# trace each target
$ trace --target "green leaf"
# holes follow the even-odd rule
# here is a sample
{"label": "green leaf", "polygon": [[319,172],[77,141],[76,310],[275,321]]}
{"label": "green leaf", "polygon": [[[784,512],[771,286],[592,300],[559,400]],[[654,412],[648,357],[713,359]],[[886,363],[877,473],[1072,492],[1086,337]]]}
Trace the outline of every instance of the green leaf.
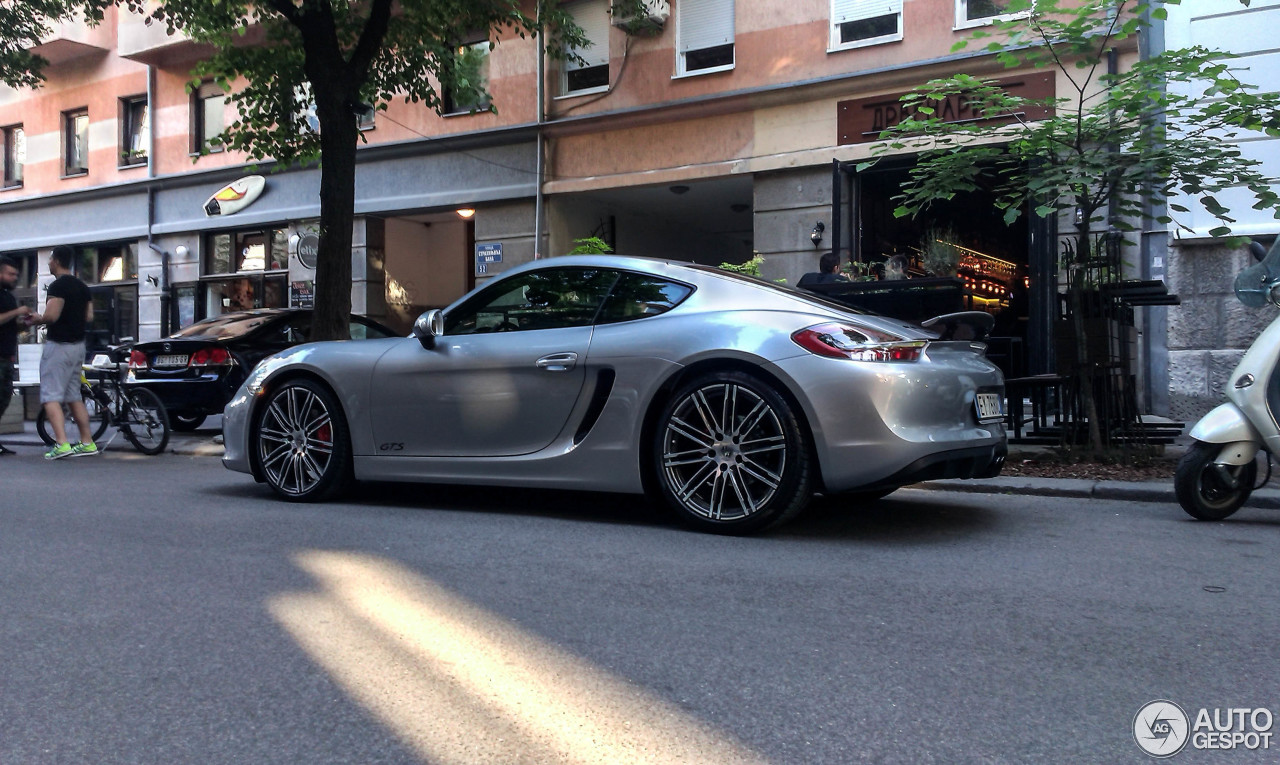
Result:
{"label": "green leaf", "polygon": [[1212,237],[1223,237],[1228,235],[1231,231],[1230,227],[1224,226],[1220,226],[1209,230],[1208,234]]}

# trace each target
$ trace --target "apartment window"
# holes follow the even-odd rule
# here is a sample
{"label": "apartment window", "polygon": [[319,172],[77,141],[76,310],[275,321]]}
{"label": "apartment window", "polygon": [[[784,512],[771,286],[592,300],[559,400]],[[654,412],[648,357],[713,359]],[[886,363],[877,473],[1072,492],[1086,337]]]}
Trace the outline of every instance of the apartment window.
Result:
{"label": "apartment window", "polygon": [[3,187],[19,187],[23,185],[23,177],[26,158],[26,150],[25,133],[21,124],[3,128],[4,153],[3,158]]}
{"label": "apartment window", "polygon": [[607,90],[609,82],[609,0],[583,0],[566,7],[591,44],[583,48],[571,48],[568,53],[581,57],[582,61],[566,60],[562,70],[562,91],[566,96]]}
{"label": "apartment window", "polygon": [[676,4],[676,18],[677,76],[728,70],[734,67],[735,13],[733,0],[682,0]]}
{"label": "apartment window", "polygon": [[831,0],[831,29],[830,50],[841,50],[903,39],[902,24],[902,0]]}
{"label": "apartment window", "polygon": [[192,105],[192,153],[222,151],[223,147],[220,138],[225,129],[225,116],[226,96],[222,89],[214,83],[204,83],[193,92]]}
{"label": "apartment window", "polygon": [[956,0],[956,28],[979,26],[988,23],[993,20],[1013,18],[1027,14],[1026,10],[1011,13],[1009,9],[1014,0]]}
{"label": "apartment window", "polygon": [[64,176],[73,176],[88,174],[89,132],[89,118],[87,109],[81,109],[63,113],[64,156]]}
{"label": "apartment window", "polygon": [[145,95],[120,100],[120,167],[145,165],[147,161],[149,141],[149,129],[148,104]]}
{"label": "apartment window", "polygon": [[490,43],[486,40],[458,46],[454,62],[452,82],[448,83],[444,89],[444,113],[451,114],[472,113],[489,109],[490,101],[488,92]]}

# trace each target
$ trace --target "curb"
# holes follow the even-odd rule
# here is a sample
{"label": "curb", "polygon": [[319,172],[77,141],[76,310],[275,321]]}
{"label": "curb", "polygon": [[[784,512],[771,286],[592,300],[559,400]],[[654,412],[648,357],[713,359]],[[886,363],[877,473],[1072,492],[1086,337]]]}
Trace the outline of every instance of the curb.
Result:
{"label": "curb", "polygon": [[[931,481],[913,485],[909,488],[935,491],[1068,497],[1138,502],[1177,503],[1172,482],[1135,482],[1016,477],[998,477],[989,479],[951,480]],[[1254,491],[1246,504],[1253,507],[1280,508],[1280,488],[1262,488]]]}

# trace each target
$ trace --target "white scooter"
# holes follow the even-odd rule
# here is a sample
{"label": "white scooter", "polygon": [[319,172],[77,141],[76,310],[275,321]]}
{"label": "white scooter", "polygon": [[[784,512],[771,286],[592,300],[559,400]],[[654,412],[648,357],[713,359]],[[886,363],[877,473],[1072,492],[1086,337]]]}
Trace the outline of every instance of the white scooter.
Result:
{"label": "white scooter", "polygon": [[[1267,475],[1265,480],[1270,478],[1272,455],[1280,454],[1280,426],[1276,418],[1280,411],[1280,320],[1278,316],[1253,342],[1229,378],[1225,395],[1227,399],[1197,422],[1189,434],[1196,441],[1178,464],[1174,480],[1177,499],[1187,513],[1199,520],[1222,520],[1238,510],[1256,487],[1258,451],[1267,455]],[[1245,269],[1237,276],[1234,288],[1236,296],[1247,307],[1280,306],[1280,238],[1268,251],[1255,241],[1249,248],[1260,262]]]}

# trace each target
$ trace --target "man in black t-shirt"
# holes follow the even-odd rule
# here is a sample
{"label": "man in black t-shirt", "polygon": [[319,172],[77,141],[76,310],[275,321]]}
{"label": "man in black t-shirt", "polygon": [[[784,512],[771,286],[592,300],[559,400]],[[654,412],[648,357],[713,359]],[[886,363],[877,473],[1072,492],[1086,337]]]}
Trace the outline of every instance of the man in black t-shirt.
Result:
{"label": "man in black t-shirt", "polygon": [[[44,314],[31,314],[30,323],[47,325],[48,329],[40,363],[40,394],[45,413],[56,443],[44,456],[50,460],[71,456],[86,456],[100,453],[93,441],[87,410],[81,397],[79,381],[85,354],[85,330],[93,317],[92,297],[88,287],[72,274],[73,252],[68,246],[54,247],[49,263],[50,270],[57,278],[48,287]],[[74,446],[68,443],[62,406],[65,402],[69,405],[80,435],[80,441]]]}
{"label": "man in black t-shirt", "polygon": [[[13,394],[14,371],[17,360],[17,338],[20,319],[30,313],[29,307],[18,305],[11,291],[16,284],[19,273],[16,263],[8,258],[0,256],[0,419],[4,415]],[[0,455],[14,454],[11,450],[0,444]]]}

